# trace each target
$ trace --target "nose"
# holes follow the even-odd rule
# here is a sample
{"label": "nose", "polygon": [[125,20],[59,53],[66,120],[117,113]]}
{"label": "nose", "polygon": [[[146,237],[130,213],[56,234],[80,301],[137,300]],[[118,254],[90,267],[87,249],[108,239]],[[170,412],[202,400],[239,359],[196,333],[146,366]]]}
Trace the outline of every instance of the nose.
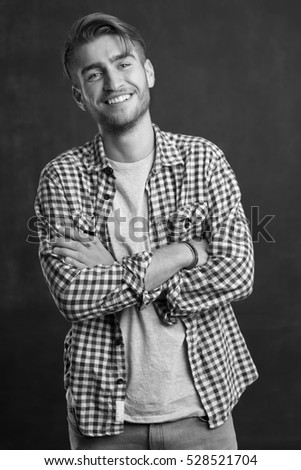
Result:
{"label": "nose", "polygon": [[121,80],[117,70],[108,70],[105,75],[104,88],[107,91],[114,91],[121,87]]}

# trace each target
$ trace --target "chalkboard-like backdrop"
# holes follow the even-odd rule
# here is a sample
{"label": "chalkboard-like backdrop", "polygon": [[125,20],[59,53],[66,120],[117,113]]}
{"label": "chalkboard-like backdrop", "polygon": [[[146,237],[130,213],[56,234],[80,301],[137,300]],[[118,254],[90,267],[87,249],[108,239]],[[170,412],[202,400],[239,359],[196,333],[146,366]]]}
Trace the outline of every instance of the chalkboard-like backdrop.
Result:
{"label": "chalkboard-like backdrop", "polygon": [[149,55],[156,69],[157,83],[153,92],[152,117],[162,129],[204,136],[222,148],[236,173],[243,193],[243,203],[253,231],[256,260],[256,280],[253,296],[235,305],[237,316],[260,373],[260,379],[246,393],[234,412],[240,448],[299,449],[301,439],[300,414],[301,381],[300,366],[301,333],[300,232],[300,101],[301,33],[300,24],[301,4],[296,0],[154,0],[150,2],[138,0],[71,0],[47,2],[12,0],[2,0],[0,8],[1,62],[1,241],[1,406],[1,449],[68,449],[62,374],[62,341],[69,326],[58,313],[43,280],[37,256],[37,244],[25,242],[28,235],[34,236],[32,221],[27,225],[33,214],[33,204],[40,171],[45,164],[63,150],[89,140],[96,132],[95,124],[73,104],[69,82],[63,77],[60,62],[60,51],[66,32],[76,18],[99,9],[117,16],[139,27],[149,44]]}

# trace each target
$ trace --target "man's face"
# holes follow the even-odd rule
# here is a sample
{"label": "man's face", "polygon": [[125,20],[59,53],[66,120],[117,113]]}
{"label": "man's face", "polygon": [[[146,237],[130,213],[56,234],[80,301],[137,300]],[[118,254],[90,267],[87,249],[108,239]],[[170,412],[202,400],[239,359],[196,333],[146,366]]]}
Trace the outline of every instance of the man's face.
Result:
{"label": "man's face", "polygon": [[100,130],[112,132],[121,132],[134,127],[145,114],[149,112],[150,95],[149,90],[154,84],[154,73],[152,65],[148,59],[142,64],[138,49],[134,46],[127,54],[124,44],[117,35],[104,35],[90,43],[80,46],[76,52],[73,70],[73,75],[76,81],[76,86],[73,86],[73,95],[78,105],[89,112],[99,125]]}

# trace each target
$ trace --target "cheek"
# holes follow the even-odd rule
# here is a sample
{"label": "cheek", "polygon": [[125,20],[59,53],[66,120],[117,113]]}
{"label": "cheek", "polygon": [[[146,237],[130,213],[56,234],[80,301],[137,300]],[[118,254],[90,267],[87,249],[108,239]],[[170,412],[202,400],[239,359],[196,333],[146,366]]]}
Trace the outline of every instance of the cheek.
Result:
{"label": "cheek", "polygon": [[97,90],[96,87],[93,87],[93,89],[91,89],[87,92],[85,94],[85,98],[86,102],[92,104],[90,105],[96,104],[98,103],[100,98],[100,94]]}
{"label": "cheek", "polygon": [[142,74],[139,81],[139,88],[144,91],[148,90],[152,86],[148,76],[146,74]]}
{"label": "cheek", "polygon": [[130,84],[138,88],[143,89],[147,86],[148,88],[148,78],[144,70],[145,69],[142,69],[138,71],[137,70],[128,72],[124,78],[125,81]]}

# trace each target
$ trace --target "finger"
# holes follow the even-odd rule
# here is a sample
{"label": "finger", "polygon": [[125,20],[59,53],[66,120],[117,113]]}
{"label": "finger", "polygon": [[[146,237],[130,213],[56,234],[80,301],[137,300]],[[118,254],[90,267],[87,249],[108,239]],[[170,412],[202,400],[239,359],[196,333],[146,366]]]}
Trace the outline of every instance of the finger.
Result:
{"label": "finger", "polygon": [[84,244],[88,243],[92,241],[92,237],[88,234],[82,231],[77,230],[79,229],[74,228],[73,231],[73,235],[74,239]]}
{"label": "finger", "polygon": [[93,242],[82,243],[78,241],[73,240],[69,238],[66,239],[62,238],[58,238],[50,241],[50,242],[53,247],[57,247],[66,248],[84,253],[86,249],[91,247],[92,243]]}
{"label": "finger", "polygon": [[64,238],[66,238],[81,242],[81,243],[85,243],[86,242],[91,241],[91,236],[87,234],[82,231],[80,231],[74,227],[68,226],[58,226],[57,229],[58,234]]}
{"label": "finger", "polygon": [[71,240],[73,239],[68,239],[58,238],[58,239],[51,241],[52,246],[54,247],[61,248],[65,248],[71,250],[78,251],[82,251],[84,248],[82,244],[77,241]]}
{"label": "finger", "polygon": [[192,241],[198,244],[202,245],[206,248],[208,247],[208,243],[206,239],[204,238],[201,238],[197,239],[193,239]]}
{"label": "finger", "polygon": [[66,263],[71,266],[75,267],[79,269],[83,269],[88,267],[88,266],[70,257],[66,257],[65,260]]}
{"label": "finger", "polygon": [[52,242],[53,246],[58,247],[68,248],[69,249],[83,253],[87,253],[86,249],[91,248],[92,244],[92,242],[83,243],[81,242],[69,239],[58,239]]}
{"label": "finger", "polygon": [[83,253],[66,248],[55,247],[53,250],[53,253],[61,257],[66,258],[70,258],[84,264],[88,264],[86,262],[87,260]]}
{"label": "finger", "polygon": [[73,234],[73,227],[64,225],[62,226],[56,226],[56,231],[59,236],[59,237],[68,238],[74,239]]}
{"label": "finger", "polygon": [[58,225],[55,229],[55,236],[49,240],[52,245],[59,243],[64,240],[69,241],[74,239],[70,228],[67,228],[59,226],[58,228]]}

